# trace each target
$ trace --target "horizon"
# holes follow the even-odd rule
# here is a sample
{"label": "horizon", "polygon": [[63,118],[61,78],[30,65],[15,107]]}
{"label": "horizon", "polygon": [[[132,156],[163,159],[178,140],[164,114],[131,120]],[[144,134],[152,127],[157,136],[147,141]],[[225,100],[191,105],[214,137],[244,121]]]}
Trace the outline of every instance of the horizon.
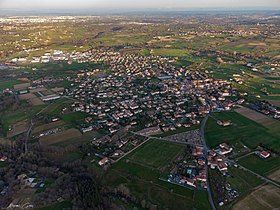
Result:
{"label": "horizon", "polygon": [[28,2],[21,0],[0,0],[0,9],[6,9],[26,11],[27,10],[60,10],[64,11],[79,10],[106,10],[110,11],[115,10],[115,11],[134,10],[171,10],[216,10],[220,9],[227,10],[236,10],[269,9],[276,10],[280,9],[280,1],[276,0],[269,0],[265,1],[261,0],[196,0],[188,0],[187,2],[182,0],[176,0],[172,1],[166,0],[161,0],[159,4],[159,1],[151,0],[133,1],[132,3],[127,0],[121,0],[117,2],[111,0],[107,0],[103,1],[97,0],[92,1],[90,0],[81,0],[78,2],[74,0],[63,0],[59,1],[53,0],[48,0],[50,1],[43,0],[39,2],[35,0],[29,0]]}
{"label": "horizon", "polygon": [[280,14],[280,9],[276,8],[265,8],[261,7],[243,8],[223,8],[197,8],[163,9],[152,8],[140,9],[142,8],[137,9],[133,8],[129,9],[29,9],[7,8],[0,8],[1,13],[0,16],[60,16],[92,16],[96,15],[100,16],[109,15],[153,15],[177,15],[200,14],[213,14],[211,15],[220,14],[233,14],[256,13],[260,14],[267,13]]}

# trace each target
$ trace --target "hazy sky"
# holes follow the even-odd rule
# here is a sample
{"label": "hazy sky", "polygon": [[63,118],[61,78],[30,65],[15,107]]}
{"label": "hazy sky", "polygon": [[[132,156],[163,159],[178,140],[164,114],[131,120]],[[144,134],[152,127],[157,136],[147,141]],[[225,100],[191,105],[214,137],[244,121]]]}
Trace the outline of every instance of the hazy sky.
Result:
{"label": "hazy sky", "polygon": [[177,9],[182,8],[246,8],[263,7],[267,8],[271,8],[280,9],[280,0],[0,0],[0,8],[6,8],[29,9],[64,9],[96,9],[100,8],[119,9],[125,9],[132,8],[136,9],[153,8]]}

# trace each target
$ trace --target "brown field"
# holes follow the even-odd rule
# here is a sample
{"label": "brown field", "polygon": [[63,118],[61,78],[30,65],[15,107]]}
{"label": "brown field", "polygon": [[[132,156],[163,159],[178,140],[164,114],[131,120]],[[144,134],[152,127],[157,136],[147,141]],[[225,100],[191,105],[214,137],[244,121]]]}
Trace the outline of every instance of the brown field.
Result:
{"label": "brown field", "polygon": [[268,102],[275,106],[280,107],[280,100],[268,100]]}
{"label": "brown field", "polygon": [[274,126],[278,124],[280,125],[280,123],[276,120],[258,112],[245,107],[242,107],[235,110],[235,111],[240,114],[252,120],[265,126],[265,127],[269,127]]}
{"label": "brown field", "polygon": [[32,132],[33,134],[40,133],[44,131],[49,130],[53,128],[55,128],[61,126],[65,124],[63,121],[56,121],[58,122],[54,122],[38,126],[34,128]]}
{"label": "brown field", "polygon": [[268,176],[269,178],[275,181],[280,182],[280,169],[278,169],[278,170],[272,173]]}
{"label": "brown field", "polygon": [[40,105],[46,104],[41,100],[41,99],[36,97],[37,98],[33,98],[28,101],[32,104],[31,105],[35,106]]}
{"label": "brown field", "polygon": [[71,139],[77,138],[83,135],[79,132],[79,130],[72,128],[52,135],[41,137],[39,141],[40,141],[41,144],[45,144],[49,145],[54,144],[65,141]]}
{"label": "brown field", "polygon": [[24,83],[20,84],[14,85],[14,89],[16,90],[20,90],[27,89],[30,85],[30,83]]}
{"label": "brown field", "polygon": [[63,86],[62,88],[53,88],[50,90],[56,93],[59,93],[64,91],[64,90]]}
{"label": "brown field", "polygon": [[34,106],[38,105],[42,105],[45,103],[34,94],[32,93],[26,93],[28,94],[20,95],[19,98],[21,100],[27,100],[30,104]]}
{"label": "brown field", "polygon": [[30,90],[30,93],[33,93],[45,91],[48,90],[44,87],[40,87],[42,88],[38,88]]}
{"label": "brown field", "polygon": [[272,185],[265,185],[256,190],[251,193],[234,205],[232,209],[235,210],[240,210],[238,209],[247,210],[270,210],[272,209],[279,210],[280,204],[280,189]]}
{"label": "brown field", "polygon": [[276,59],[280,60],[280,55],[278,55],[273,58]]}
{"label": "brown field", "polygon": [[19,99],[22,100],[28,100],[33,98],[37,98],[36,97],[33,93],[26,93],[28,94],[19,95]]}
{"label": "brown field", "polygon": [[174,42],[177,40],[175,39],[166,37],[162,37],[159,39],[154,39],[147,42],[148,44],[152,44],[160,42]]}
{"label": "brown field", "polygon": [[13,125],[12,130],[8,131],[7,136],[9,138],[16,136],[23,133],[27,131],[28,127],[28,124],[25,122],[18,122],[20,123],[15,123],[17,124]]}
{"label": "brown field", "polygon": [[251,42],[247,44],[250,46],[266,46],[266,43],[262,42]]}
{"label": "brown field", "polygon": [[0,138],[0,145],[11,145],[12,144],[11,140],[6,139],[4,138]]}

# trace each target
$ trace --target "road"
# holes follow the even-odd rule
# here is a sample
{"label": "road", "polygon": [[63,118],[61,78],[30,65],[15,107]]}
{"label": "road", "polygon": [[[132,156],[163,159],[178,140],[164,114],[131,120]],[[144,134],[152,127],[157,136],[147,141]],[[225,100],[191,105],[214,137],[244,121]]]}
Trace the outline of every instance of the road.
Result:
{"label": "road", "polygon": [[280,188],[280,184],[276,182],[271,179],[270,179],[252,171],[249,169],[237,163],[232,160],[229,159],[225,159],[228,161],[232,164],[234,164],[238,165],[239,168],[245,171],[249,172],[253,174],[259,178],[279,188]]}
{"label": "road", "polygon": [[203,119],[200,130],[204,149],[204,154],[206,162],[206,166],[207,182],[207,187],[208,199],[211,206],[213,210],[217,210],[216,209],[213,199],[210,186],[209,174],[208,159],[208,149],[205,138],[205,126],[207,121],[209,117],[209,114]]}
{"label": "road", "polygon": [[24,145],[25,149],[25,155],[28,151],[27,143],[30,137],[32,129],[34,125],[33,118],[35,116],[37,116],[51,105],[53,104],[51,103],[49,104],[45,107],[43,108],[33,116],[32,115],[30,125],[26,134],[26,137]]}
{"label": "road", "polygon": [[[208,115],[203,119],[200,130],[201,134],[201,138],[203,143],[204,150],[204,154],[206,162],[206,166],[207,180],[207,187],[208,199],[211,206],[213,210],[216,210],[213,199],[210,186],[208,170],[208,161],[207,163],[208,155],[208,148],[206,143],[204,130],[205,128],[206,123],[209,117],[209,115]],[[203,146],[201,145],[197,145],[192,143],[176,141],[168,140],[163,138],[151,137],[147,135],[141,135],[134,132],[132,132],[133,134],[142,136],[147,137],[151,139],[157,139],[163,141],[168,141],[176,143],[185,144],[196,146]]]}
{"label": "road", "polygon": [[129,151],[119,158],[116,160],[112,162],[115,163],[119,161],[135,150],[145,143],[151,139],[149,138],[145,140],[141,143]]}

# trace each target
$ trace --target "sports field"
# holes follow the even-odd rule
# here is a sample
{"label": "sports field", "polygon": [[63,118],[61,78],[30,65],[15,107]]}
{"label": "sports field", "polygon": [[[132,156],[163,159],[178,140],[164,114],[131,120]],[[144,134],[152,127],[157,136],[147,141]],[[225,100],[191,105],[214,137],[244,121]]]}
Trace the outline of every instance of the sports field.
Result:
{"label": "sports field", "polygon": [[170,163],[177,155],[183,151],[185,147],[179,144],[175,144],[168,142],[161,142],[159,143],[160,140],[153,140],[149,142],[140,147],[136,152],[131,154],[126,158],[128,159],[135,163],[144,164],[158,169],[166,167],[166,163]]}

